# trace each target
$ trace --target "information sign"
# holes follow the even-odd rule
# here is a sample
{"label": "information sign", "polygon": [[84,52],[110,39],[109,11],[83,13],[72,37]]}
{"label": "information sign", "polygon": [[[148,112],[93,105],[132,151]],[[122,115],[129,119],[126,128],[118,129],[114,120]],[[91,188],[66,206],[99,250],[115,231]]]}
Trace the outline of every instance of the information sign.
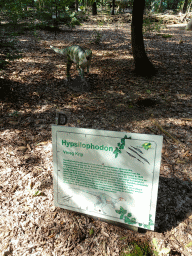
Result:
{"label": "information sign", "polygon": [[163,136],[109,131],[79,128],[52,125],[53,152],[54,174],[54,202],[55,206],[105,219],[151,230],[154,230],[157,197]]}

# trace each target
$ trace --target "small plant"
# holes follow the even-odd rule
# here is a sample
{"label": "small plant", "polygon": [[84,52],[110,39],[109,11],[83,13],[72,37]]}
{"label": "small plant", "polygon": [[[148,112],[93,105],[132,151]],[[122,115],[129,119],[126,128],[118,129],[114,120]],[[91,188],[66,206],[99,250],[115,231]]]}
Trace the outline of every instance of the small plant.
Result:
{"label": "small plant", "polygon": [[124,252],[120,255],[123,256],[150,256],[154,255],[154,253],[150,245],[146,242],[139,242],[133,241],[135,242],[130,243],[128,247],[125,250],[124,248]]}
{"label": "small plant", "polygon": [[90,42],[93,44],[99,44],[101,40],[102,35],[97,31],[94,29],[91,38],[92,36],[92,40]]}
{"label": "small plant", "polygon": [[171,38],[173,36],[169,34],[164,34],[163,33],[162,38]]}
{"label": "small plant", "polygon": [[148,89],[146,92],[149,94],[151,94],[151,90]]}
{"label": "small plant", "polygon": [[157,256],[168,255],[170,251],[170,249],[168,248],[164,248],[161,250],[159,249],[158,244],[156,238],[152,238],[154,239],[152,241],[154,246],[157,251],[154,251],[154,255]]}
{"label": "small plant", "polygon": [[94,229],[92,227],[89,232],[89,234],[90,236],[94,234]]}

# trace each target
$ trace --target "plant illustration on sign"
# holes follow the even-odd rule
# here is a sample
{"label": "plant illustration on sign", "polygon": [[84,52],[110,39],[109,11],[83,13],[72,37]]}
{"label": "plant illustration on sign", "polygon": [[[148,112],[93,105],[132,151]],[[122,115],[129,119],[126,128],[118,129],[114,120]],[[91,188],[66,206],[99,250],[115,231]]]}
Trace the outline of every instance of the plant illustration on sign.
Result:
{"label": "plant illustration on sign", "polygon": [[147,150],[151,148],[151,143],[145,143],[141,146],[146,150]]}
{"label": "plant illustration on sign", "polygon": [[[132,225],[137,223],[136,218],[132,218],[132,214],[131,213],[127,213],[127,209],[126,211],[122,206],[120,206],[120,210],[115,210],[117,214],[120,214],[120,218],[122,221],[123,219],[125,223],[128,224]],[[144,228],[151,229],[151,226],[155,225],[154,224],[152,220],[152,216],[150,213],[149,217],[149,221],[148,225],[140,223],[139,222],[139,227],[142,227],[143,225]]]}
{"label": "plant illustration on sign", "polygon": [[116,147],[113,153],[115,154],[115,158],[117,158],[119,153],[122,153],[121,150],[124,149],[125,145],[125,139],[131,139],[131,137],[127,137],[127,135],[125,135],[124,138],[121,139],[121,143],[118,143],[117,146],[119,147]]}
{"label": "plant illustration on sign", "polygon": [[128,224],[136,224],[136,220],[135,218],[131,218],[132,216],[131,212],[130,214],[129,212],[126,216],[125,214],[127,213],[127,209],[126,211],[122,206],[120,206],[120,210],[116,210],[115,209],[116,213],[120,214],[120,219],[124,219],[124,222]]}

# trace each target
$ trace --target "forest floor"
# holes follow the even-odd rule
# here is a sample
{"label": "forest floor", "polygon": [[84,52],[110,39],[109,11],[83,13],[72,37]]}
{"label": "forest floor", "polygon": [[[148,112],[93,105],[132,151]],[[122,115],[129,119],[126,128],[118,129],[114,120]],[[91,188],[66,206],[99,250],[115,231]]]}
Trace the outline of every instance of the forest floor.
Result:
{"label": "forest floor", "polygon": [[[148,56],[158,71],[157,75],[151,78],[138,77],[133,73],[134,65],[131,47],[131,17],[128,13],[112,17],[106,16],[90,16],[88,20],[72,30],[66,29],[57,33],[40,30],[35,35],[29,31],[22,35],[17,36],[17,48],[21,54],[22,58],[11,60],[7,68],[0,71],[0,83],[10,87],[9,95],[0,100],[0,255],[58,255],[109,255],[114,256],[131,251],[131,242],[139,243],[144,242],[151,244],[160,255],[180,255],[187,256],[192,255],[192,145],[192,31],[187,31],[178,25],[177,16],[167,15],[166,21],[173,16],[172,21],[166,22],[167,26],[158,31],[150,31],[144,34],[145,47]],[[81,214],[55,207],[53,201],[53,184],[52,143],[51,124],[55,124],[55,114],[58,109],[64,111],[68,118],[67,126],[134,133],[164,135],[155,226],[155,230],[142,233],[129,230],[124,227],[103,222]],[[67,87],[66,78],[66,64],[63,59],[52,51],[49,46],[65,47],[73,44],[92,49],[93,54],[92,63],[88,77],[91,88],[88,92],[74,91]],[[90,43],[96,39],[92,36],[94,28],[100,37],[100,44]],[[74,65],[71,71],[73,78],[78,74]],[[158,248],[154,247],[154,237]]]}

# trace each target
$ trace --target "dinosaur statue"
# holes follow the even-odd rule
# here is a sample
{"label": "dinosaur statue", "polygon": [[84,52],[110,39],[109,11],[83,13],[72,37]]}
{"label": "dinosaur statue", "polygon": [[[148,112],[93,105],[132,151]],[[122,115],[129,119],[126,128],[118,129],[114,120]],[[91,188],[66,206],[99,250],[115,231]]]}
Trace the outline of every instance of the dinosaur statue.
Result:
{"label": "dinosaur statue", "polygon": [[70,74],[70,70],[72,63],[75,63],[80,76],[83,83],[82,84],[82,90],[84,89],[84,85],[86,85],[88,88],[88,84],[84,76],[84,70],[87,66],[87,73],[89,73],[89,69],[91,62],[92,55],[92,51],[90,50],[86,50],[79,46],[70,46],[63,49],[59,49],[53,46],[50,46],[55,52],[65,56],[67,56],[67,81],[69,82],[71,79]]}

